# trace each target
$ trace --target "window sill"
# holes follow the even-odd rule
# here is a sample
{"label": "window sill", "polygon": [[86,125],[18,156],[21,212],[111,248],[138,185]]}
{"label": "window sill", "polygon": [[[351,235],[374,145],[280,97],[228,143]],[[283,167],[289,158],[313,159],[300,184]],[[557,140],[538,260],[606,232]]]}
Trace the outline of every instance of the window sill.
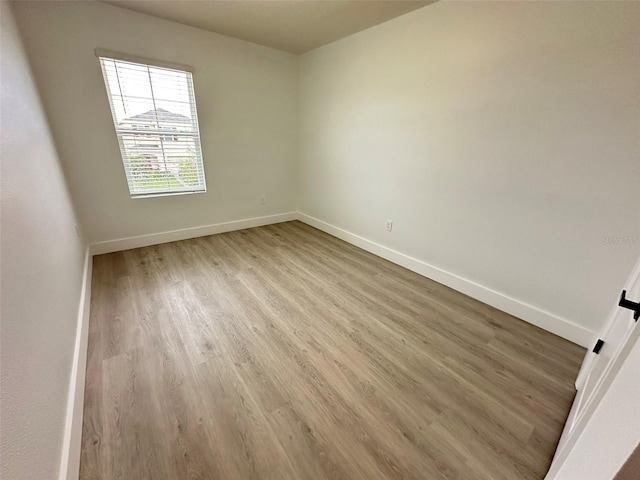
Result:
{"label": "window sill", "polygon": [[196,191],[191,191],[169,192],[162,193],[140,194],[132,194],[130,198],[135,199],[155,198],[157,197],[178,196],[182,195],[201,194],[208,192],[205,190],[198,190]]}

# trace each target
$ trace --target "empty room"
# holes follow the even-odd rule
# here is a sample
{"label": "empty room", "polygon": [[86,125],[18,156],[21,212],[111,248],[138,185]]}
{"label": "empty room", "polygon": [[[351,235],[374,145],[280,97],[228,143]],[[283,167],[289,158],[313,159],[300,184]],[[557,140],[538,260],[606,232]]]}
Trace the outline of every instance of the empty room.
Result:
{"label": "empty room", "polygon": [[7,480],[640,480],[640,1],[97,0],[0,0],[1,37],[0,404],[0,478]]}

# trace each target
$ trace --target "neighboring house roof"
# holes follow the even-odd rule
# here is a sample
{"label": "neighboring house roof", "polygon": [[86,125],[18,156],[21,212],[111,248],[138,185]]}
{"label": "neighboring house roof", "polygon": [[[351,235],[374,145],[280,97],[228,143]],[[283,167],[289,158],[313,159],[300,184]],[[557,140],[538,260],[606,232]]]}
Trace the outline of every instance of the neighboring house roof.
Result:
{"label": "neighboring house roof", "polygon": [[157,122],[161,124],[182,124],[191,125],[192,121],[191,119],[183,115],[171,112],[161,108],[150,110],[144,113],[123,119],[122,123],[130,123],[151,124],[155,125]]}

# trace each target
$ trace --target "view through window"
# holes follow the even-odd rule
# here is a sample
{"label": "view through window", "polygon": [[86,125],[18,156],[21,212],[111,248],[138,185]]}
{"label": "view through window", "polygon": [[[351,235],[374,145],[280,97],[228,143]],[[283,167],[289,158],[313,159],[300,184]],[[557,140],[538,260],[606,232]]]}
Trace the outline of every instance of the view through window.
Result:
{"label": "view through window", "polygon": [[177,193],[202,192],[206,189],[192,76],[190,72],[100,57],[103,72],[130,192],[133,197]]}

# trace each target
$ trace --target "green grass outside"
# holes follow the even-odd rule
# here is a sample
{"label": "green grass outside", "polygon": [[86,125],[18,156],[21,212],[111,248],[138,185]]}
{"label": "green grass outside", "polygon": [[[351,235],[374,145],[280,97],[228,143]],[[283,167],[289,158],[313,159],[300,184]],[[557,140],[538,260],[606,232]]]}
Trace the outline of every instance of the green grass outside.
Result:
{"label": "green grass outside", "polygon": [[149,171],[145,173],[145,179],[138,179],[134,181],[134,191],[145,190],[158,190],[180,188],[184,188],[184,185],[171,173],[163,171]]}

